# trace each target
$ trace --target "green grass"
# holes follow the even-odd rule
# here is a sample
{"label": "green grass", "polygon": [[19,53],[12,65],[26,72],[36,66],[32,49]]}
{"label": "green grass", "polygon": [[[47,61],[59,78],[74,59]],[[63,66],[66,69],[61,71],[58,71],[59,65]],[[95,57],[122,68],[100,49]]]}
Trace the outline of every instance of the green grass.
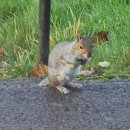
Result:
{"label": "green grass", "polygon": [[[57,43],[62,41],[69,40],[73,40],[77,32],[84,34],[88,31],[92,36],[96,31],[107,30],[109,33],[109,41],[100,45],[96,45],[93,50],[93,54],[91,62],[83,68],[89,68],[92,66],[96,69],[97,75],[106,78],[125,76],[127,77],[130,76],[130,22],[130,16],[129,18],[130,10],[130,5],[126,5],[125,0],[111,0],[107,1],[95,0],[59,0],[52,0],[51,11],[51,23],[50,40],[51,38],[50,48],[54,47]],[[1,0],[0,9],[0,44],[4,49],[4,54],[1,56],[0,54],[0,78],[14,78],[27,77],[37,57],[38,31],[38,0]],[[112,66],[109,68],[103,69],[98,67],[97,63],[104,60],[111,62]]]}

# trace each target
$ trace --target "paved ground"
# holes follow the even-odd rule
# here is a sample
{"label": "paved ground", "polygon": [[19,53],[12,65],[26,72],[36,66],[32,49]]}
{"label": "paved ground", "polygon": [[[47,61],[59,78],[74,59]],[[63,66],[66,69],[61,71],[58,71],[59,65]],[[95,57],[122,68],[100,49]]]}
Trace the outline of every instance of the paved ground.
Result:
{"label": "paved ground", "polygon": [[120,80],[98,81],[90,81],[88,82],[82,81],[85,85],[82,91],[79,91],[72,89],[70,94],[66,95],[61,94],[54,89],[45,87],[38,87],[37,85],[41,79],[24,79],[22,80],[10,80],[0,81],[0,130],[130,130],[130,79]]}

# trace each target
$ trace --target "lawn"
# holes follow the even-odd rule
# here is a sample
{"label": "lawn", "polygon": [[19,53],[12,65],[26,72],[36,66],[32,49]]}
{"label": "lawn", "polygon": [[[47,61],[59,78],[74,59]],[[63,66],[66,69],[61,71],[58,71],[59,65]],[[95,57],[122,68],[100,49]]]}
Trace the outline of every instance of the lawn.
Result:
{"label": "lawn", "polygon": [[[83,67],[83,69],[95,68],[97,77],[105,78],[120,77],[130,77],[130,16],[129,18],[130,10],[130,5],[126,4],[125,0],[110,0],[106,1],[96,0],[52,0],[51,9],[51,19],[50,42],[50,50],[59,42],[68,40],[72,41],[75,37],[77,32],[81,32],[82,34],[89,33],[92,37],[95,32],[104,30],[109,32],[108,41],[98,44],[94,45],[92,59],[90,63]],[[37,58],[38,44],[38,0],[1,0],[0,7],[0,79],[28,77],[33,66]],[[105,61],[111,62],[111,67],[107,68],[102,68],[98,66],[98,62]]]}

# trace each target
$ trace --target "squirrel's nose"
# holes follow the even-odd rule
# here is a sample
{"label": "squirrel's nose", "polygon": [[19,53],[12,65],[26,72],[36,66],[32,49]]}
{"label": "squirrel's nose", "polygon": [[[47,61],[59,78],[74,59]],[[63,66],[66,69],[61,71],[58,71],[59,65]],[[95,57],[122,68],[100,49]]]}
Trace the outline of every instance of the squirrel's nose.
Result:
{"label": "squirrel's nose", "polygon": [[87,54],[87,57],[90,58],[91,57],[91,53],[90,50]]}

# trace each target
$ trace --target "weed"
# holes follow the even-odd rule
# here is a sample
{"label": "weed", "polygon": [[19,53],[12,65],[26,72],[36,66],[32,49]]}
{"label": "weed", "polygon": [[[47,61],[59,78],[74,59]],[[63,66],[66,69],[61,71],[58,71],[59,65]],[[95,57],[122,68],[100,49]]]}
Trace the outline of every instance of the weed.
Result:
{"label": "weed", "polygon": [[[129,76],[130,74],[130,38],[129,36],[130,32],[130,17],[127,15],[130,14],[130,6],[126,4],[124,0],[111,0],[107,1],[95,0],[59,0],[53,0],[51,7],[51,19],[50,42],[50,50],[59,42],[68,40],[72,41],[74,39],[77,32],[82,32],[80,33],[85,34],[89,32],[91,36],[96,32],[104,30],[108,31],[109,33],[108,41],[102,44],[95,46],[93,50],[93,54],[91,62],[87,65],[82,68],[86,69],[92,66],[98,70],[100,76],[104,77],[108,77]],[[0,44],[4,49],[3,55],[0,58],[0,78],[15,78],[28,76],[29,73],[37,57],[38,37],[38,0],[22,0],[18,1],[14,0],[1,0],[0,9]],[[102,69],[98,67],[98,62],[105,61],[111,62],[112,66],[106,69]]]}

